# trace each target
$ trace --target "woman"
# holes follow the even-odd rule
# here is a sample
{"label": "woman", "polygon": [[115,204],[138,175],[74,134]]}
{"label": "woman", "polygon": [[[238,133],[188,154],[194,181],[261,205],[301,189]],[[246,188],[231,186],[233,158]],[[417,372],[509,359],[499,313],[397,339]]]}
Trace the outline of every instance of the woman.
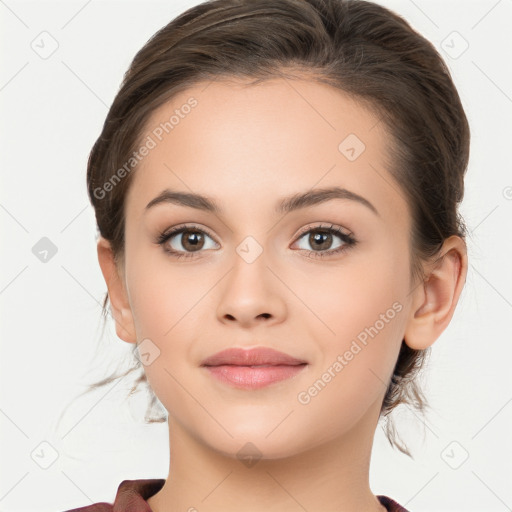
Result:
{"label": "woman", "polygon": [[[126,510],[179,511],[406,511],[388,496],[372,494],[368,480],[372,444],[377,422],[401,403],[422,410],[426,404],[415,378],[431,346],[449,324],[465,282],[468,267],[464,224],[458,213],[469,152],[469,126],[449,71],[433,46],[393,12],[371,2],[336,0],[213,0],[187,10],[155,34],[135,56],[89,157],[87,183],[99,230],[98,259],[106,283],[117,335],[133,347],[143,375],[168,414],[170,461],[167,479],[127,480],[120,484],[114,504],[98,503],[74,511]],[[388,424],[389,442],[409,453],[395,438]]]}

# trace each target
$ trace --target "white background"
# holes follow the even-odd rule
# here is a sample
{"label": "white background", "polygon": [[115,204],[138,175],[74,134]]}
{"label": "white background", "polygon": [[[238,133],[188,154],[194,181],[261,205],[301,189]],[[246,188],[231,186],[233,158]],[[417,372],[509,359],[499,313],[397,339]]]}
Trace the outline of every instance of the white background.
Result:
{"label": "white background", "polygon": [[[130,346],[117,338],[110,320],[101,342],[101,305],[106,289],[96,258],[96,230],[93,210],[86,197],[86,160],[131,59],[149,37],[196,1],[135,2],[107,1],[26,2],[0,1],[3,55],[0,77],[2,146],[0,216],[2,231],[0,286],[1,327],[0,390],[0,511],[60,511],[100,501],[112,502],[119,483],[125,479],[167,477],[168,462],[167,424],[144,425],[136,420],[145,414],[145,395],[131,403],[123,401],[130,387],[126,379],[74,400],[85,387],[128,359]],[[512,212],[512,180],[510,153],[512,137],[511,0],[485,1],[380,0],[435,44],[449,65],[471,125],[472,145],[462,213],[470,230],[468,279],[452,322],[433,347],[429,367],[424,376],[424,386],[432,411],[425,422],[410,414],[396,414],[396,423],[416,459],[412,460],[389,446],[379,425],[376,433],[370,474],[373,493],[389,495],[411,511],[512,511],[512,388],[510,368],[512,353],[512,245],[510,240]],[[30,45],[45,30],[59,43],[57,51],[43,60]],[[40,262],[31,249],[42,237],[48,237],[59,250],[47,263]],[[454,31],[467,41],[469,48],[456,59],[444,52],[448,41],[453,52],[461,49],[462,39]],[[457,470],[448,465],[446,453],[455,461],[469,457]],[[51,461],[52,449],[58,457],[46,470],[34,461]],[[68,404],[65,416],[57,429],[57,420]]]}

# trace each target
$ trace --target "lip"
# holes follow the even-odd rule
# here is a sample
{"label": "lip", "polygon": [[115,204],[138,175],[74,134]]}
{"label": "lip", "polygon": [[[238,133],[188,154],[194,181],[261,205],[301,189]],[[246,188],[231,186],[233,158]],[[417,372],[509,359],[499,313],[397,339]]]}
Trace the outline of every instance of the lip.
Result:
{"label": "lip", "polygon": [[205,359],[201,365],[214,377],[222,382],[241,389],[258,389],[292,377],[303,371],[309,365],[305,361],[267,347],[261,347],[247,350],[237,348],[231,348],[217,353]]}
{"label": "lip", "polygon": [[284,365],[291,366],[300,365],[308,362],[304,360],[295,358],[287,354],[268,347],[259,347],[251,349],[231,348],[218,352],[202,361],[201,366],[214,366],[227,365],[250,366],[260,365],[271,366]]}

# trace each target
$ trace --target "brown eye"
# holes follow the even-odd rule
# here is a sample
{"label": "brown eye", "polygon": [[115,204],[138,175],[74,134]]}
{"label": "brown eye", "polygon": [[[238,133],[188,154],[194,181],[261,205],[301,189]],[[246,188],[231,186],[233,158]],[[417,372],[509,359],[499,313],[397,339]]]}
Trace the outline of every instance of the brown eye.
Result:
{"label": "brown eye", "polygon": [[190,230],[186,230],[181,232],[181,240],[180,242],[183,248],[188,251],[197,251],[203,248],[204,244],[204,238],[203,234],[198,231]]}
{"label": "brown eye", "polygon": [[[157,238],[157,243],[163,246],[164,250],[171,255],[177,257],[188,257],[193,256],[193,253],[198,253],[205,249],[216,248],[216,243],[211,236],[201,229],[193,226],[182,226],[163,233]],[[210,239],[213,242],[208,245]]]}
{"label": "brown eye", "polygon": [[[356,245],[356,239],[349,233],[344,233],[339,227],[329,226],[318,226],[302,232],[297,241],[305,240],[311,249],[307,247],[299,247],[299,249],[305,250],[309,257],[325,257],[338,254]],[[337,239],[342,241],[333,247],[333,244]]]}
{"label": "brown eye", "polygon": [[316,231],[309,235],[308,242],[313,249],[324,250],[329,249],[333,241],[333,235],[329,233]]}

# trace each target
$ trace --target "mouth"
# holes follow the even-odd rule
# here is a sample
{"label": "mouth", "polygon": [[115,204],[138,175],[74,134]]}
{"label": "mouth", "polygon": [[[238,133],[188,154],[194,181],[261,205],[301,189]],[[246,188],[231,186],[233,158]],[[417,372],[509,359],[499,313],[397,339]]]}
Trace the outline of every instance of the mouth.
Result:
{"label": "mouth", "polygon": [[292,378],[303,372],[308,365],[305,362],[300,364],[286,365],[234,365],[230,364],[211,366],[207,365],[203,366],[211,376],[223,383],[240,389],[251,390],[259,389]]}
{"label": "mouth", "polygon": [[208,366],[233,365],[256,367],[279,366],[281,365],[294,366],[307,363],[307,361],[292,356],[283,352],[278,351],[269,347],[258,347],[250,349],[245,349],[233,347],[214,354],[202,361],[201,366]]}
{"label": "mouth", "polygon": [[204,360],[201,365],[211,376],[223,383],[241,389],[252,390],[259,389],[296,376],[302,372],[308,365],[307,361],[292,356],[269,347],[261,346],[249,349],[234,347],[229,348],[214,354]]}

